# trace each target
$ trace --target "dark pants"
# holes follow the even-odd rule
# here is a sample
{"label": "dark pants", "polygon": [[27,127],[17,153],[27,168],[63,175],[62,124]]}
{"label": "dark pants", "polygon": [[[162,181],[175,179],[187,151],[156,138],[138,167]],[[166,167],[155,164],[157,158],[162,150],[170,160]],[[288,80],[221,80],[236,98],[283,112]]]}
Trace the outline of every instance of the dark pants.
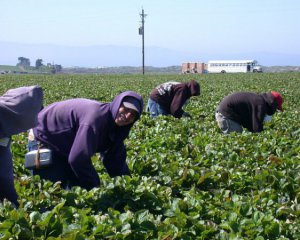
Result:
{"label": "dark pants", "polygon": [[[44,168],[32,170],[32,174],[35,175],[39,175],[41,179],[49,180],[53,182],[55,182],[59,181],[62,183],[62,187],[66,189],[69,189],[74,186],[79,186],[79,182],[78,179],[71,168],[71,167],[68,162],[68,158],[51,149],[52,151],[53,164]],[[28,151],[37,150],[38,146],[38,142],[35,140],[31,141],[28,141]]]}
{"label": "dark pants", "polygon": [[7,147],[0,146],[0,201],[1,201],[5,198],[12,202],[13,203],[17,206],[19,205],[17,199],[18,197],[14,186],[13,165],[12,160],[12,156],[10,150],[10,145],[9,143]]}

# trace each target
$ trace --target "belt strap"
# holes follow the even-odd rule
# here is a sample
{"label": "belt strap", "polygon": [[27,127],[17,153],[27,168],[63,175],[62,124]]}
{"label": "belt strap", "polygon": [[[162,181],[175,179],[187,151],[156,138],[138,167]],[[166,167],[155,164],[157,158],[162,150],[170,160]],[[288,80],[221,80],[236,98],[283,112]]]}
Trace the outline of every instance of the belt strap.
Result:
{"label": "belt strap", "polygon": [[38,147],[37,152],[35,158],[35,163],[36,169],[39,169],[40,167],[40,143],[38,143]]}

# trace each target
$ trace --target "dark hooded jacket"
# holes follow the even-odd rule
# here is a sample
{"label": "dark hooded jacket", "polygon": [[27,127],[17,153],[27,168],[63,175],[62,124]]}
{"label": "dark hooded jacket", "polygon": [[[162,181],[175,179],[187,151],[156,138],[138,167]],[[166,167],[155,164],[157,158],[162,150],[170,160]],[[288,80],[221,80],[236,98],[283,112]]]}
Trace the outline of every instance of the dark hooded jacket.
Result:
{"label": "dark hooded jacket", "polygon": [[217,111],[221,113],[226,117],[240,124],[251,132],[259,132],[263,131],[263,123],[265,115],[272,115],[276,112],[277,104],[274,98],[271,93],[265,93],[259,94],[248,92],[237,92],[232,94],[225,97],[218,106]]}
{"label": "dark hooded jacket", "polygon": [[115,124],[115,118],[121,105],[123,99],[128,96],[136,98],[140,103],[140,107],[138,117],[139,118],[143,110],[143,101],[141,96],[131,91],[127,91],[117,95],[111,103],[101,103],[97,101],[86,99],[72,99],[54,103],[48,106],[41,111],[38,116],[38,125],[33,130],[36,139],[40,141],[67,158],[69,163],[81,186],[87,189],[99,186],[100,182],[98,175],[92,163],[91,158],[95,153],[100,152],[103,157],[103,163],[107,171],[111,177],[130,174],[126,161],[126,149],[123,141],[128,135],[133,123],[127,126],[119,127]]}
{"label": "dark hooded jacket", "polygon": [[43,99],[43,92],[41,88],[37,86],[31,86],[27,87],[24,87],[8,90],[4,95],[0,97],[0,142],[1,140],[0,148],[0,200],[6,198],[18,206],[17,195],[14,185],[13,168],[12,156],[10,150],[10,142],[9,138],[13,135],[27,130],[35,125],[37,121],[37,115],[42,107]]}
{"label": "dark hooded jacket", "polygon": [[184,112],[182,108],[186,101],[192,96],[196,96],[200,95],[200,86],[194,79],[189,82],[185,83],[169,82],[162,84],[158,86],[151,92],[150,97],[151,99],[161,105],[161,107],[165,109],[168,113],[177,118],[181,118]]}
{"label": "dark hooded jacket", "polygon": [[0,138],[5,137],[9,137],[13,135],[18,133],[23,132],[31,128],[36,124],[37,114],[42,108],[43,92],[41,88],[37,86],[30,86],[28,87],[22,87],[14,89],[8,90],[4,95],[0,97]]}

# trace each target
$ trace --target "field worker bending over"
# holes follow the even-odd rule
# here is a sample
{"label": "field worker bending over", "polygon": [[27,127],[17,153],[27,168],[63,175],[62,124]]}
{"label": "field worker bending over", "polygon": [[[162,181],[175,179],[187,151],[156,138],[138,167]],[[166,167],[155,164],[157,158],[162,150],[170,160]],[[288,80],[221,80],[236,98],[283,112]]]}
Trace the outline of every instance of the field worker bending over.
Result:
{"label": "field worker bending over", "polygon": [[127,137],[132,126],[141,116],[143,109],[143,98],[135,92],[127,91],[116,96],[111,103],[103,103],[93,100],[80,98],[67,100],[53,103],[43,109],[38,116],[38,124],[32,131],[34,136],[29,136],[28,149],[31,150],[37,149],[38,145],[52,150],[53,157],[53,161],[52,165],[46,167],[33,170],[33,174],[39,175],[42,179],[46,179],[54,182],[61,181],[64,188],[70,188],[73,186],[80,186],[85,189],[89,190],[100,185],[99,177],[92,163],[91,158],[97,152],[101,154],[104,166],[111,177],[130,174],[126,161],[126,150],[123,142]]}
{"label": "field worker bending over", "polygon": [[27,87],[22,87],[9,90],[2,96],[0,96],[0,202],[5,198],[14,203],[16,207],[18,206],[17,195],[14,185],[13,168],[12,155],[10,149],[11,136],[25,131],[35,126],[37,122],[37,113],[42,109],[43,96],[43,92],[41,88],[37,86],[31,86]]}
{"label": "field worker bending over", "polygon": [[170,114],[176,118],[181,118],[182,116],[191,117],[188,113],[184,112],[183,108],[191,96],[196,96],[200,95],[200,86],[194,79],[186,83],[172,82],[167,82],[160,85],[155,88],[151,93],[148,102],[148,106],[147,108],[150,113],[151,117],[155,117],[159,115],[168,115]]}
{"label": "field worker bending over", "polygon": [[217,109],[215,116],[218,124],[223,133],[227,134],[231,132],[243,132],[243,127],[247,129],[251,132],[259,132],[263,131],[263,126],[264,122],[269,121],[278,108],[278,110],[283,111],[282,106],[283,102],[283,98],[278,92],[272,91],[273,92],[259,94],[248,92],[237,92],[227,96],[222,100]]}

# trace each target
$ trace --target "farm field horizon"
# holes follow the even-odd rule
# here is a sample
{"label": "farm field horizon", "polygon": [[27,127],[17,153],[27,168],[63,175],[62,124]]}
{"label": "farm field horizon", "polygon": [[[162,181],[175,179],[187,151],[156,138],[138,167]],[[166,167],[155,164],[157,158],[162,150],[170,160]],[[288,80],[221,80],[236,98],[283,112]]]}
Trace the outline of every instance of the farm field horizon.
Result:
{"label": "farm field horizon", "polygon": [[[176,119],[170,116],[161,116],[152,120],[146,111],[142,114],[141,118],[133,127],[128,138],[125,142],[127,147],[127,160],[132,176],[110,178],[97,155],[92,158],[100,178],[101,186],[88,191],[78,187],[67,190],[61,189],[60,184],[41,180],[24,168],[24,155],[26,151],[27,135],[23,133],[12,137],[11,149],[13,154],[16,190],[19,196],[20,207],[16,209],[7,201],[0,203],[0,239],[165,239],[300,239],[300,109],[299,105],[300,93],[300,72],[275,73],[172,75],[80,75],[0,75],[0,89],[1,95],[10,88],[32,85],[40,85],[44,91],[44,105],[71,98],[87,98],[109,103],[119,93],[126,90],[131,90],[143,95],[145,110],[150,91],[159,84],[169,81],[185,82],[195,78],[200,84],[201,92],[200,96],[191,98],[186,110],[193,118]],[[263,132],[222,135],[215,120],[215,109],[223,97],[235,91],[249,91],[259,93],[274,91],[280,92],[284,99],[284,112],[276,112],[271,121],[265,124]]]}

